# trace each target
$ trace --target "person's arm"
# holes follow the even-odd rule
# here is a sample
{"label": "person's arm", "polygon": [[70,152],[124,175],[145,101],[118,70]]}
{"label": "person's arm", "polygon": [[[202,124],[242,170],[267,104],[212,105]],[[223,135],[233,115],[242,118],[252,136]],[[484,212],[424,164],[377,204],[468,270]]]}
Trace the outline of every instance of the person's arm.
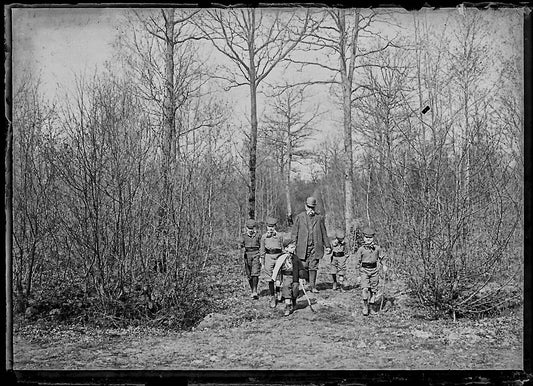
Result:
{"label": "person's arm", "polygon": [[327,233],[325,225],[325,217],[321,215],[321,219],[320,224],[322,233],[323,243],[327,251],[326,253],[328,254],[331,253],[331,245],[328,235],[327,237]]}
{"label": "person's arm", "polygon": [[351,257],[350,251],[351,251],[350,245],[348,240],[345,239],[344,245],[343,247],[343,251],[345,255],[347,258]]}
{"label": "person's arm", "polygon": [[383,260],[386,256],[386,254],[381,247],[378,246],[376,252],[378,256],[378,260],[384,273],[386,272],[388,268],[387,267],[383,262]]}
{"label": "person's arm", "polygon": [[294,242],[297,243],[298,234],[299,226],[299,221],[300,217],[298,214],[295,218],[294,224],[293,225],[291,229],[291,237]]}
{"label": "person's arm", "polygon": [[378,258],[381,262],[385,257],[386,259],[386,254],[381,247],[378,247]]}

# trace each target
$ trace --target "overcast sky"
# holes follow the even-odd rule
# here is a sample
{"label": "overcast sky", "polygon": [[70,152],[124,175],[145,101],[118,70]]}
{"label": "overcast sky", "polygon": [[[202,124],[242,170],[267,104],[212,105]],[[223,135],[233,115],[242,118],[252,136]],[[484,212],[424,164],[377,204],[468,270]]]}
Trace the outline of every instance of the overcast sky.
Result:
{"label": "overcast sky", "polygon": [[[82,73],[92,73],[102,67],[105,61],[112,59],[113,51],[111,45],[118,35],[117,24],[125,10],[120,8],[90,8],[74,7],[70,8],[12,8],[12,58],[14,78],[19,70],[27,66],[35,74],[40,74],[42,82],[42,90],[48,98],[53,98],[62,89],[67,90],[73,86],[74,75]],[[494,38],[495,44],[506,38],[522,39],[522,10],[509,10],[485,12],[490,16],[491,24],[502,34]],[[241,122],[245,121],[248,104],[248,91],[244,86],[230,93],[234,99],[243,99],[243,103],[237,105],[238,113],[233,116],[242,116]],[[433,11],[423,11],[431,24],[442,23],[446,16],[459,17],[461,12],[456,9]],[[340,110],[326,108],[330,113],[325,115],[320,125],[323,130],[331,132],[338,125]],[[397,11],[398,16],[412,23],[412,15],[402,10]],[[321,103],[331,99],[319,94]],[[506,55],[505,50],[513,48],[504,46],[501,51]]]}
{"label": "overcast sky", "polygon": [[[12,40],[14,68],[25,65],[42,74],[47,93],[54,94],[57,83],[67,84],[73,73],[85,70],[93,71],[95,67],[110,59],[113,54],[111,44],[116,37],[118,30],[116,26],[125,10],[121,8],[94,8],[73,7],[69,8],[12,8]],[[520,10],[516,10],[514,17],[508,13],[487,11],[487,14],[495,14],[492,22],[500,25],[499,31],[504,31],[514,24],[521,23]],[[455,9],[428,11],[429,17],[441,22],[450,13],[458,16],[460,12]],[[521,26],[516,24],[517,30],[521,35]],[[398,10],[398,14],[405,12]]]}

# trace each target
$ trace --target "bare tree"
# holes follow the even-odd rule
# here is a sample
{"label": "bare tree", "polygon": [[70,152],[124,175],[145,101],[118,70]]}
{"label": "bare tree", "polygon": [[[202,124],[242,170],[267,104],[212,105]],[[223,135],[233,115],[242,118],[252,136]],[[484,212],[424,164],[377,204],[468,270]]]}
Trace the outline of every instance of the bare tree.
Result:
{"label": "bare tree", "polygon": [[[458,21],[458,27],[455,33],[456,43],[450,53],[451,69],[452,73],[451,80],[460,99],[460,107],[462,114],[462,124],[459,132],[462,164],[460,166],[463,175],[461,188],[465,193],[468,201],[471,179],[472,145],[479,133],[471,119],[477,111],[480,104],[493,91],[482,85],[483,77],[487,75],[486,65],[489,61],[487,54],[489,46],[487,41],[488,33],[481,14],[473,10],[464,10]],[[463,225],[463,240],[466,240],[469,229],[468,224]]]}
{"label": "bare tree", "polygon": [[17,298],[17,308],[24,310],[28,300],[32,296],[35,278],[40,277],[47,268],[45,260],[51,245],[50,237],[56,228],[57,213],[55,201],[57,190],[56,174],[46,161],[46,153],[53,140],[53,127],[57,120],[57,109],[46,101],[40,92],[40,80],[32,77],[28,72],[24,71],[15,81],[13,117],[14,132],[13,159],[13,213],[14,267],[15,294]]}
{"label": "bare tree", "polygon": [[206,10],[196,24],[203,32],[205,37],[209,39],[215,48],[233,63],[237,67],[237,71],[233,71],[227,68],[226,73],[219,76],[229,82],[227,89],[242,86],[248,86],[250,91],[250,146],[248,167],[250,176],[248,203],[248,214],[249,218],[255,218],[257,150],[257,135],[258,129],[257,106],[257,95],[260,85],[315,26],[307,10],[301,18],[298,12],[292,11],[267,10],[252,8],[246,9]]}
{"label": "bare tree", "polygon": [[[48,161],[61,178],[63,195],[60,224],[65,238],[64,247],[77,262],[71,269],[75,274],[75,281],[80,280],[86,287],[95,289],[102,306],[105,310],[111,301],[116,301],[124,295],[124,290],[137,280],[137,267],[132,263],[134,255],[143,255],[137,251],[143,240],[138,240],[138,233],[142,227],[136,228],[137,222],[132,218],[137,210],[145,176],[143,165],[150,157],[147,151],[152,145],[147,137],[148,126],[146,117],[137,114],[139,105],[127,81],[120,83],[111,77],[95,78],[90,81],[82,78],[78,79],[76,95],[70,98],[64,108],[62,126],[64,136],[62,145],[56,146]],[[147,279],[145,270],[143,281]]]}
{"label": "bare tree", "polygon": [[[353,164],[353,145],[352,134],[353,130],[352,111],[352,105],[355,99],[361,98],[360,91],[365,88],[356,80],[356,71],[367,66],[377,65],[362,60],[392,45],[392,40],[381,39],[380,35],[371,29],[376,19],[376,13],[363,11],[359,9],[348,9],[340,8],[327,10],[327,18],[316,32],[310,35],[304,46],[307,53],[317,51],[338,62],[334,63],[325,61],[316,62],[305,59],[299,59],[295,56],[291,57],[290,61],[296,64],[314,66],[332,72],[332,78],[320,80],[311,80],[306,84],[327,84],[336,86],[335,90],[339,91],[342,106],[343,122],[345,164],[344,177],[345,207],[344,214],[346,231],[354,226],[354,219],[355,207],[353,191],[354,181]],[[385,40],[377,49],[369,49],[361,42],[368,39],[373,40],[377,38],[379,42]]]}
{"label": "bare tree", "polygon": [[311,152],[304,148],[305,142],[313,133],[314,129],[311,125],[318,115],[318,109],[311,113],[304,112],[304,104],[306,100],[304,93],[304,88],[297,88],[285,87],[281,93],[277,95],[272,103],[273,112],[269,118],[265,121],[265,127],[262,131],[263,139],[270,154],[274,157],[279,168],[279,172],[284,180],[284,188],[287,207],[286,213],[288,225],[292,225],[291,186],[291,173],[293,164],[310,157]]}
{"label": "bare tree", "polygon": [[[413,137],[410,133],[404,133],[406,121],[413,118],[415,113],[406,108],[405,93],[412,93],[410,56],[405,52],[405,48],[392,48],[377,53],[375,60],[380,63],[380,67],[368,67],[364,70],[360,80],[371,93],[366,97],[355,102],[356,112],[354,119],[359,122],[357,143],[361,146],[363,161],[361,167],[367,171],[365,195],[374,194],[369,190],[369,185],[379,188],[378,195],[382,211],[386,217],[385,227],[388,241],[396,240],[398,230],[396,223],[402,219],[397,217],[398,213],[404,213],[401,197],[405,194],[402,176],[403,171],[393,167],[409,150],[404,136]],[[370,222],[368,212],[375,212],[367,206],[367,222]],[[366,199],[367,205],[370,200]]]}
{"label": "bare tree", "polygon": [[[401,52],[406,71],[402,73],[390,69],[366,72],[365,81],[373,91],[373,96],[360,102],[360,120],[368,124],[364,146],[371,151],[366,160],[368,169],[381,169],[386,173],[369,185],[373,210],[382,223],[393,225],[401,231],[396,237],[402,261],[397,267],[409,274],[408,282],[422,304],[437,313],[446,313],[453,316],[483,314],[502,307],[517,298],[516,283],[517,267],[502,271],[502,267],[507,267],[506,254],[517,254],[510,241],[516,231],[518,222],[516,202],[509,193],[510,179],[508,159],[502,155],[504,142],[494,115],[493,98],[482,90],[480,79],[487,76],[489,69],[479,67],[480,62],[491,56],[478,50],[484,43],[471,38],[466,49],[460,30],[472,31],[476,24],[473,19],[461,19],[454,40],[446,31],[447,22],[437,29],[421,15],[415,19],[414,50]],[[429,108],[424,115],[420,109],[426,102]],[[388,67],[393,56],[380,62]],[[457,119],[466,116],[465,103],[468,107],[468,119]],[[469,136],[465,131],[465,120],[468,120]],[[491,82],[485,82],[486,90],[491,90]],[[454,99],[450,95],[461,95]]]}
{"label": "bare tree", "polygon": [[[187,147],[188,134],[203,128],[212,128],[222,123],[224,114],[222,106],[214,97],[208,95],[209,71],[198,55],[197,42],[203,39],[193,21],[199,15],[199,10],[187,9],[164,8],[153,10],[134,10],[127,20],[124,31],[120,37],[121,55],[129,71],[138,81],[136,91],[137,95],[143,98],[151,114],[152,125],[160,129],[161,157],[161,176],[162,180],[159,216],[160,242],[166,245],[163,250],[169,252],[170,233],[168,233],[173,221],[172,216],[176,209],[173,181],[179,167],[176,163],[181,150],[187,152],[187,148],[180,150],[180,140],[184,140],[183,146]],[[168,253],[163,253],[157,268],[164,271],[168,258]]]}
{"label": "bare tree", "polygon": [[327,229],[342,229],[344,225],[343,217],[345,204],[344,185],[344,154],[343,137],[342,133],[332,133],[315,147],[313,152],[314,156],[314,163],[318,168],[315,173],[316,177],[322,183],[320,188],[325,210],[329,213],[326,219]]}

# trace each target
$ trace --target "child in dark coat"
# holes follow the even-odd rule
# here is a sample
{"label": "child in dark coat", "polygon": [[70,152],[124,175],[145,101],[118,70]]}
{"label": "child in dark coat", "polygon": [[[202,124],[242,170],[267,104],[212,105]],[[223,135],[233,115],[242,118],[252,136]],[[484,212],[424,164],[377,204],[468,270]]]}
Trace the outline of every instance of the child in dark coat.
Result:
{"label": "child in dark coat", "polygon": [[296,301],[299,291],[299,284],[300,270],[304,270],[303,264],[296,254],[295,255],[296,243],[290,238],[286,238],[283,242],[285,253],[279,256],[273,271],[272,279],[281,282],[281,291],[285,304],[284,316],[288,316],[296,309]]}

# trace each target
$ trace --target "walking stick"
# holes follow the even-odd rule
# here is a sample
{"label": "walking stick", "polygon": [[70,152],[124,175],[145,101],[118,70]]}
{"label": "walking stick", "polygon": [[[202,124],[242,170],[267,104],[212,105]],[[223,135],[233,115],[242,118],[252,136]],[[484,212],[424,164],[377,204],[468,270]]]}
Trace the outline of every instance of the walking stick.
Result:
{"label": "walking stick", "polygon": [[380,308],[380,313],[382,310],[383,304],[385,296],[386,282],[387,278],[387,274],[388,268],[387,270],[383,270],[383,281],[382,292]]}
{"label": "walking stick", "polygon": [[306,298],[310,308],[313,311],[311,312],[316,312],[313,308],[311,304],[310,298],[308,296],[305,290],[305,287],[301,281],[300,284],[300,285],[303,291],[304,295]]}

